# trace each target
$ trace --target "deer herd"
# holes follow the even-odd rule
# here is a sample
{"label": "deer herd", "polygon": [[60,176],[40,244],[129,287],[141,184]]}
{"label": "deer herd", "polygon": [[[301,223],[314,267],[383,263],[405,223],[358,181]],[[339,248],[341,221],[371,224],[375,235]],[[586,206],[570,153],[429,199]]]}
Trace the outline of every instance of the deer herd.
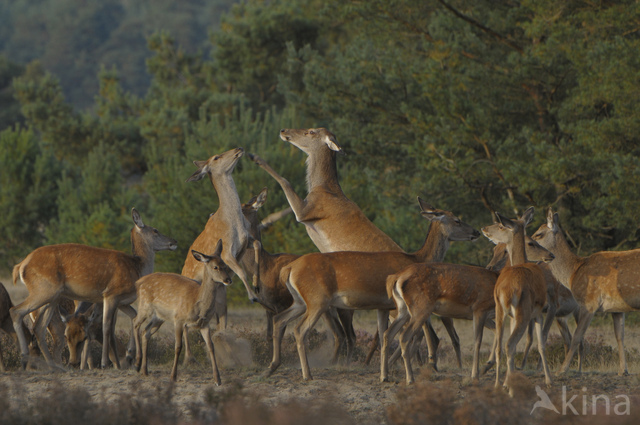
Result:
{"label": "deer herd", "polygon": [[[29,292],[26,299],[14,307],[4,287],[0,284],[0,328],[14,339],[21,353],[24,369],[39,351],[50,366],[61,366],[62,334],[69,345],[69,364],[94,367],[87,353],[90,340],[102,341],[101,367],[121,367],[120,358],[147,376],[149,339],[166,320],[173,321],[175,333],[175,355],[170,379],[176,380],[179,356],[185,344],[185,362],[192,357],[185,334],[190,327],[199,329],[204,340],[216,385],[221,383],[210,330],[214,318],[219,330],[227,326],[226,288],[236,274],[244,284],[249,300],[260,303],[267,312],[267,339],[273,343],[273,359],[265,375],[272,375],[281,363],[281,344],[287,325],[298,318],[294,332],[304,380],[312,379],[304,343],[308,332],[322,316],[334,336],[334,362],[344,345],[349,360],[355,347],[354,310],[376,310],[381,353],[380,380],[389,380],[389,362],[402,355],[407,385],[415,381],[411,364],[422,338],[426,338],[431,367],[437,368],[438,337],[431,324],[432,315],[439,316],[448,332],[461,367],[460,342],[452,319],[472,320],[474,338],[471,377],[475,379],[495,365],[495,385],[499,386],[504,321],[510,315],[511,331],[506,344],[507,369],[504,386],[515,369],[515,348],[526,331],[527,341],[522,368],[526,362],[534,330],[546,385],[552,384],[544,347],[551,325],[556,320],[565,344],[565,359],[559,372],[566,372],[577,350],[582,370],[584,335],[596,312],[611,313],[620,356],[619,375],[627,374],[624,346],[624,312],[640,310],[640,250],[621,252],[601,252],[582,258],[572,253],[560,227],[558,214],[549,209],[546,222],[529,238],[524,231],[534,216],[532,206],[519,217],[508,218],[496,213],[495,222],[478,231],[448,211],[440,210],[418,197],[420,213],[429,223],[424,244],[417,252],[407,253],[368,219],[361,209],[344,194],[338,181],[336,155],[343,152],[334,135],[326,129],[281,129],[279,137],[306,153],[307,196],[303,200],[288,182],[259,157],[248,153],[248,158],[273,177],[283,190],[291,208],[259,220],[258,211],[267,199],[266,189],[242,205],[231,174],[245,151],[240,147],[194,163],[198,170],[186,181],[193,182],[208,176],[219,198],[219,206],[190,248],[181,274],[153,272],[156,251],[175,250],[178,242],[144,223],[136,208],[132,209],[131,254],[78,244],[62,244],[39,247],[13,268],[13,283],[22,282]],[[261,231],[291,210],[320,252],[301,255],[268,253],[261,245]],[[444,263],[445,254],[452,241],[473,241],[483,235],[496,244],[493,259],[487,267]],[[114,329],[117,309],[131,318],[131,336],[127,350],[116,341]],[[480,350],[485,327],[494,330],[495,338],[487,364],[480,370]],[[46,341],[47,329],[59,346],[51,356]],[[565,318],[573,314],[577,327],[572,337]],[[390,357],[390,344],[399,335],[399,350]],[[0,349],[0,371],[5,371]],[[33,325],[26,326],[28,314]]]}

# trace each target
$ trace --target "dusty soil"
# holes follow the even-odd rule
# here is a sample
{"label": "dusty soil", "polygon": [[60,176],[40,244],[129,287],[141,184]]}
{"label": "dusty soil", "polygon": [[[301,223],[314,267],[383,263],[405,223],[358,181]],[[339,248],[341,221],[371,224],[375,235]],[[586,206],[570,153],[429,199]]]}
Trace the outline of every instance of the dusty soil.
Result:
{"label": "dusty soil", "polygon": [[[180,365],[177,384],[173,388],[173,403],[187,418],[194,405],[206,405],[227,392],[242,389],[268,405],[276,405],[292,399],[302,400],[310,405],[324,399],[343,408],[359,423],[387,423],[387,408],[397,402],[397,392],[404,387],[404,372],[399,362],[393,369],[391,383],[379,383],[379,356],[375,356],[370,366],[364,366],[361,361],[368,347],[360,343],[358,360],[350,365],[330,365],[327,359],[331,341],[323,338],[324,328],[320,324],[315,348],[310,356],[314,380],[307,382],[302,380],[294,345],[290,342],[285,348],[286,363],[268,379],[261,376],[268,361],[266,354],[259,354],[253,346],[264,332],[264,316],[260,309],[232,310],[230,317],[230,330],[218,334],[214,342],[223,382],[221,387],[213,386],[210,367],[203,353],[195,350],[199,364]],[[150,376],[142,377],[132,369],[83,371],[72,369],[61,371],[51,371],[46,368],[34,371],[21,371],[14,369],[0,376],[0,382],[14,388],[13,397],[36,397],[51,391],[62,391],[73,388],[84,389],[91,397],[108,402],[115,402],[133,392],[157,392],[170,388],[169,374],[172,351],[171,325],[166,323],[157,339],[158,346],[164,345],[164,354],[150,364]],[[630,376],[617,376],[617,355],[610,350],[614,342],[610,327],[604,325],[589,329],[590,339],[598,341],[597,346],[589,355],[603,357],[596,367],[588,367],[584,374],[571,373],[555,379],[553,385],[547,391],[554,400],[558,400],[564,390],[568,393],[581,391],[588,395],[605,395],[614,400],[617,395],[628,395],[632,400],[631,411],[640,410],[639,348],[640,342],[640,328],[628,327],[626,336]],[[461,400],[480,386],[488,392],[492,392],[495,372],[491,371],[477,383],[472,383],[469,377],[471,358],[471,327],[469,322],[460,321],[455,324],[461,336],[464,361],[463,369],[457,368],[449,341],[443,339],[440,354],[440,372],[429,372],[425,366],[417,376],[418,380],[442,381],[454,387]],[[356,317],[356,329],[362,329],[360,335],[372,335],[375,325],[375,314],[359,313]],[[531,407],[538,400],[533,389],[536,384],[544,388],[544,377],[530,367],[524,372],[531,384],[527,397],[531,398]],[[483,352],[487,354],[494,335],[489,330],[485,335]],[[438,321],[434,323],[440,335],[446,335]],[[126,320],[119,320],[120,326],[126,326]]]}

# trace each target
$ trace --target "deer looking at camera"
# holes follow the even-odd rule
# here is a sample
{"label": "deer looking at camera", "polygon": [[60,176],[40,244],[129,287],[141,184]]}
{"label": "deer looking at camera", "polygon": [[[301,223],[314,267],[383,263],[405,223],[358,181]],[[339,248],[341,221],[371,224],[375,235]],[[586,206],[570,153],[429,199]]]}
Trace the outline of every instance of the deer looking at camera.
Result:
{"label": "deer looking at camera", "polygon": [[549,209],[546,222],[531,237],[553,253],[557,258],[549,265],[553,275],[570,290],[581,309],[580,316],[567,354],[559,372],[564,373],[568,370],[575,352],[583,341],[584,335],[596,312],[612,313],[614,332],[618,344],[619,358],[619,375],[628,375],[624,346],[624,313],[640,310],[640,249],[617,252],[598,252],[586,257],[577,256],[571,250],[561,229],[558,214]]}
{"label": "deer looking at camera", "polygon": [[[216,363],[209,322],[213,319],[218,285],[227,285],[232,283],[232,273],[221,258],[223,250],[223,241],[219,240],[212,255],[206,255],[192,250],[193,257],[204,265],[202,284],[181,275],[170,273],[154,273],[141,278],[136,284],[138,296],[138,314],[134,321],[134,333],[137,354],[136,368],[148,376],[148,343],[150,338],[167,319],[173,321],[175,334],[175,355],[170,379],[176,381],[179,356],[182,348],[183,332],[191,326],[199,329],[204,340],[212,367],[214,381],[219,386],[221,382],[220,376]],[[140,326],[150,318],[141,341],[140,340]]]}
{"label": "deer looking at camera", "polygon": [[[110,347],[115,347],[115,313],[118,308],[133,320],[136,314],[130,304],[136,300],[135,281],[140,277],[153,272],[155,252],[165,250],[176,250],[177,242],[173,239],[161,234],[158,230],[144,224],[137,210],[133,208],[132,215],[134,226],[131,232],[132,255],[113,250],[77,244],[64,244],[45,246],[36,249],[12,270],[14,286],[19,278],[28,289],[29,295],[23,302],[11,309],[11,315],[18,338],[22,355],[22,366],[26,367],[29,354],[26,340],[22,327],[22,321],[27,314],[45,305],[50,304],[36,326],[46,327],[51,319],[51,315],[58,310],[57,306],[61,297],[95,303],[103,303],[103,346],[101,366],[106,369],[109,360],[108,356]],[[54,363],[47,350],[42,350],[49,364]],[[38,339],[39,346],[46,347],[45,342]],[[36,337],[44,333],[36,329]],[[116,367],[120,368],[119,361],[116,357]]]}
{"label": "deer looking at camera", "polygon": [[401,252],[354,252],[312,253],[301,257],[282,269],[280,279],[285,282],[294,299],[292,306],[275,316],[274,331],[274,358],[266,374],[272,374],[280,364],[280,351],[282,328],[297,317],[304,316],[294,330],[304,380],[312,379],[306,355],[305,340],[306,334],[315,324],[321,315],[333,308],[356,310],[378,309],[378,329],[381,336],[386,329],[389,311],[395,308],[393,301],[387,296],[386,279],[390,274],[396,273],[411,264],[423,262],[427,253],[434,249],[445,253],[451,241],[469,241],[477,239],[480,233],[448,211],[437,210],[420,199],[421,215],[431,221],[428,234],[422,248],[413,254]]}
{"label": "deer looking at camera", "polygon": [[[199,181],[208,175],[219,199],[219,208],[209,219],[203,231],[191,245],[190,250],[205,252],[212,250],[219,239],[223,240],[225,249],[222,255],[223,260],[243,282],[251,301],[256,301],[257,297],[254,290],[257,284],[259,271],[258,255],[261,244],[250,235],[250,225],[243,215],[240,201],[232,175],[237,163],[244,153],[243,148],[236,148],[211,157],[205,161],[193,161],[198,169],[192,176],[188,178],[186,182]],[[196,260],[192,255],[187,255],[181,274],[200,282],[203,278],[204,267],[202,262]],[[220,287],[217,297],[216,316],[219,320],[221,328],[226,328],[226,291],[225,287]],[[256,260],[253,272],[253,287],[249,285],[247,273],[240,260],[244,254],[252,246]]]}
{"label": "deer looking at camera", "polygon": [[[532,221],[534,210],[532,206],[526,210],[521,218],[512,220],[495,213],[499,223],[481,229],[484,235],[494,243],[505,243],[508,251],[511,265],[502,269],[496,283],[494,291],[496,333],[494,346],[496,362],[496,375],[495,386],[499,387],[503,329],[505,316],[509,313],[515,322],[507,343],[507,371],[504,384],[506,388],[510,376],[515,370],[515,352],[517,344],[531,322],[535,321],[535,329],[538,342],[538,347],[547,386],[551,384],[551,379],[545,353],[545,343],[542,333],[543,316],[542,311],[547,302],[547,284],[544,274],[538,265],[528,262],[525,247],[525,228]],[[554,259],[553,253],[548,253],[549,262]]]}
{"label": "deer looking at camera", "polygon": [[[405,252],[392,239],[370,221],[358,206],[345,195],[339,183],[336,159],[337,153],[344,154],[334,134],[324,128],[311,128],[307,129],[280,129],[280,138],[298,148],[307,155],[306,168],[307,196],[303,199],[294,190],[291,184],[270,167],[264,160],[255,155],[249,155],[252,160],[276,180],[283,190],[297,221],[305,225],[308,235],[321,253],[344,251],[375,252]],[[355,339],[355,334],[352,324],[353,311],[337,309],[341,319],[346,326],[348,353],[352,352]],[[459,339],[450,320],[444,318],[443,322],[450,336],[457,354],[459,353]],[[431,251],[425,256],[425,261],[441,261],[445,258],[441,251]],[[428,325],[429,332],[435,335],[429,322]]]}

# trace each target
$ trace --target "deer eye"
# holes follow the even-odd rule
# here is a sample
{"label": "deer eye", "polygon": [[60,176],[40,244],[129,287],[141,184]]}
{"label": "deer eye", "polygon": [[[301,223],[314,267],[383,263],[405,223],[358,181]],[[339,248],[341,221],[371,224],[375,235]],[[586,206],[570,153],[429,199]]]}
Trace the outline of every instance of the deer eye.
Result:
{"label": "deer eye", "polygon": [[313,134],[312,135],[316,133],[314,130],[310,130],[309,133],[309,134]]}
{"label": "deer eye", "polygon": [[217,155],[215,156],[214,156],[213,160],[216,161],[221,157]]}

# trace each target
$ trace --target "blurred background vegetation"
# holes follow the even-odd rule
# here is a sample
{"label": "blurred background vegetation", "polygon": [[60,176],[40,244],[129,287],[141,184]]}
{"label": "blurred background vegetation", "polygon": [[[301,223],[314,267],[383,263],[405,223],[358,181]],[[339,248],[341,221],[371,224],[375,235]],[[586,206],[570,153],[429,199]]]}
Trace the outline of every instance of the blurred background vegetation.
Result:
{"label": "blurred background vegetation", "polygon": [[[429,226],[417,213],[417,195],[439,208],[449,209],[477,227],[491,223],[493,210],[512,216],[533,204],[537,209],[535,227],[544,221],[546,207],[560,211],[562,224],[578,254],[638,247],[640,206],[640,5],[635,1],[620,1],[370,0],[174,1],[162,0],[0,0],[0,271],[7,271],[33,249],[44,244],[75,242],[129,251],[130,209],[137,207],[146,223],[179,240],[179,252],[158,254],[156,270],[180,272],[189,246],[217,206],[217,197],[209,182],[184,183],[194,170],[192,163],[239,145],[261,156],[305,194],[304,154],[278,139],[279,128],[324,126],[334,132],[347,154],[338,158],[342,188],[380,228],[407,250],[418,249]],[[233,175],[242,201],[266,186],[271,190],[263,214],[279,210],[287,205],[281,190],[269,176],[244,157]],[[264,245],[272,252],[307,253],[315,250],[302,226],[289,216],[264,234]],[[453,244],[447,261],[484,265],[488,260],[491,245],[485,239],[474,244]],[[238,299],[245,299],[241,285],[233,285]]]}

